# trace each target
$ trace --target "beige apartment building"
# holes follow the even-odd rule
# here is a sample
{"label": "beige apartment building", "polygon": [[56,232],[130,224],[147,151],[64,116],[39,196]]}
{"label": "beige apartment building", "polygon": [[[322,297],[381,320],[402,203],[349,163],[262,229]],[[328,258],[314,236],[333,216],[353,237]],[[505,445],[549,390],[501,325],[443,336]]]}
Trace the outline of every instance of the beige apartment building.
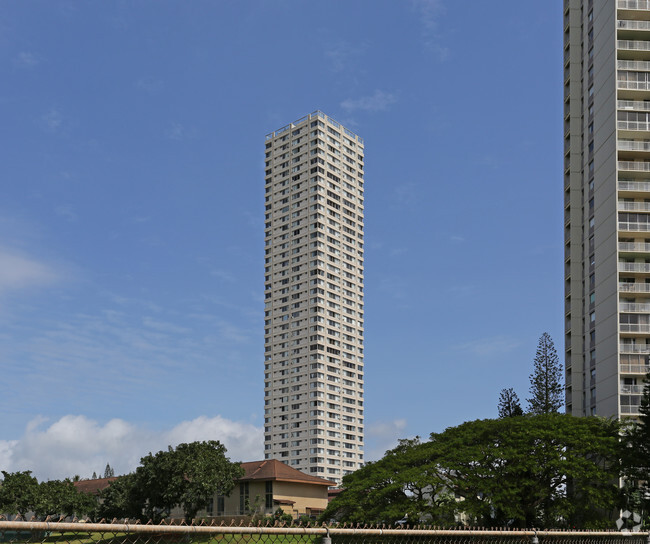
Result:
{"label": "beige apartment building", "polygon": [[303,472],[340,483],[342,477],[363,465],[364,407],[363,391],[364,359],[363,351],[364,305],[363,289],[364,144],[361,138],[319,110],[266,136],[265,155],[265,459],[277,459]]}
{"label": "beige apartment building", "polygon": [[637,415],[650,353],[650,0],[564,0],[564,157],[565,261],[565,322],[566,400],[567,412],[577,415],[598,415],[608,417],[633,417]]}

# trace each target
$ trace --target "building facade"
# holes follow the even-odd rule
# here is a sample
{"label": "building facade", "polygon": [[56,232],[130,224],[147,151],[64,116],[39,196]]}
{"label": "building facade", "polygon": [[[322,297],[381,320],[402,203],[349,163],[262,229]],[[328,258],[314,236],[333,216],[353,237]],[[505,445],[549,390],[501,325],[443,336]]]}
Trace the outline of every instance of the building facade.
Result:
{"label": "building facade", "polygon": [[650,353],[650,2],[646,0],[564,0],[564,120],[565,326],[566,402],[567,412],[577,415],[598,415],[608,417],[633,417],[637,415]]}
{"label": "building facade", "polygon": [[265,459],[277,459],[299,470],[340,483],[342,477],[363,465],[364,375],[363,335],[364,327],[363,259],[364,185],[364,144],[361,138],[318,110],[266,136],[265,147],[265,388]]}

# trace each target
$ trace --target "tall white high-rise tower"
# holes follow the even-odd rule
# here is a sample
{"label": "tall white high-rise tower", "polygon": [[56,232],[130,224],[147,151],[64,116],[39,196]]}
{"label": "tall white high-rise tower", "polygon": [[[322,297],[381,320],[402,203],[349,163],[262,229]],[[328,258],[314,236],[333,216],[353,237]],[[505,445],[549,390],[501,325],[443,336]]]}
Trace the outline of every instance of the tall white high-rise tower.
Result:
{"label": "tall white high-rise tower", "polygon": [[303,471],[341,483],[342,477],[363,465],[364,408],[363,389],[364,357],[363,353],[364,301],[363,289],[364,145],[361,138],[319,110],[266,136],[265,158],[265,458],[275,458]]}

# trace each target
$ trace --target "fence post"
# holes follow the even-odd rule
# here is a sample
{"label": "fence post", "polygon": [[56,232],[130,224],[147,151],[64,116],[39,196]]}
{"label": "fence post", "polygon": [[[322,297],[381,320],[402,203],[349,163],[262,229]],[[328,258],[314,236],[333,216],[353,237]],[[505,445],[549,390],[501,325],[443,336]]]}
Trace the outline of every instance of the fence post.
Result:
{"label": "fence post", "polygon": [[326,535],[322,537],[322,539],[321,544],[332,544],[330,535],[329,530],[329,528],[326,528]]}

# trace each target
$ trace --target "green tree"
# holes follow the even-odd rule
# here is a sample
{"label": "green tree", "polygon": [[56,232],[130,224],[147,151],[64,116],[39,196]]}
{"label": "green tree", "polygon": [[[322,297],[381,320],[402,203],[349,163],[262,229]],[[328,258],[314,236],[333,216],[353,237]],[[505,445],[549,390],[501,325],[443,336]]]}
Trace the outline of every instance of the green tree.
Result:
{"label": "green tree", "polygon": [[29,512],[34,511],[38,495],[38,482],[36,478],[31,475],[31,471],[27,471],[10,473],[2,470],[3,480],[0,486],[0,512],[8,514],[18,514],[24,517]]}
{"label": "green tree", "polygon": [[500,418],[520,416],[524,414],[523,413],[518,396],[513,388],[506,388],[501,390],[498,406],[498,413]]}
{"label": "green tree", "polygon": [[117,518],[119,519],[126,518],[133,519],[142,517],[144,499],[142,493],[138,493],[136,486],[136,481],[135,472],[119,477],[115,480],[111,482],[109,486],[101,491],[99,495],[100,499],[100,503],[98,507],[98,518],[110,521]]}
{"label": "green tree", "polygon": [[430,442],[405,441],[378,461],[367,465],[343,479],[343,492],[329,504],[322,518],[365,523],[393,522],[408,513],[408,519],[441,525],[454,524],[454,516],[462,515],[471,523],[487,526],[542,527],[568,526],[586,528],[604,524],[602,512],[613,511],[616,504],[620,449],[617,423],[597,418],[577,418],[557,413],[533,416],[473,421],[432,434]]}
{"label": "green tree", "polygon": [[49,516],[53,518],[64,518],[75,515],[82,517],[87,515],[94,516],[97,505],[96,498],[92,495],[78,492],[72,481],[68,479],[62,480],[54,480],[43,482],[38,485],[37,497],[34,509],[36,516],[43,519]]}
{"label": "green tree", "polygon": [[107,463],[104,473],[104,478],[108,478],[116,476],[115,475],[114,469]]}
{"label": "green tree", "polygon": [[134,493],[142,499],[147,518],[157,519],[168,514],[174,506],[179,505],[183,508],[185,515],[188,520],[193,518],[199,510],[206,508],[215,494],[228,495],[235,485],[234,480],[244,474],[239,463],[232,463],[226,456],[226,448],[218,441],[180,443],[175,450],[169,446],[168,451],[160,451],[154,455],[150,454],[141,459],[141,465],[136,469]]}
{"label": "green tree", "polygon": [[530,413],[535,414],[553,413],[559,411],[563,404],[563,385],[562,370],[554,344],[549,334],[545,332],[540,337],[534,361],[534,370],[530,377],[530,392],[531,396],[528,400]]}

